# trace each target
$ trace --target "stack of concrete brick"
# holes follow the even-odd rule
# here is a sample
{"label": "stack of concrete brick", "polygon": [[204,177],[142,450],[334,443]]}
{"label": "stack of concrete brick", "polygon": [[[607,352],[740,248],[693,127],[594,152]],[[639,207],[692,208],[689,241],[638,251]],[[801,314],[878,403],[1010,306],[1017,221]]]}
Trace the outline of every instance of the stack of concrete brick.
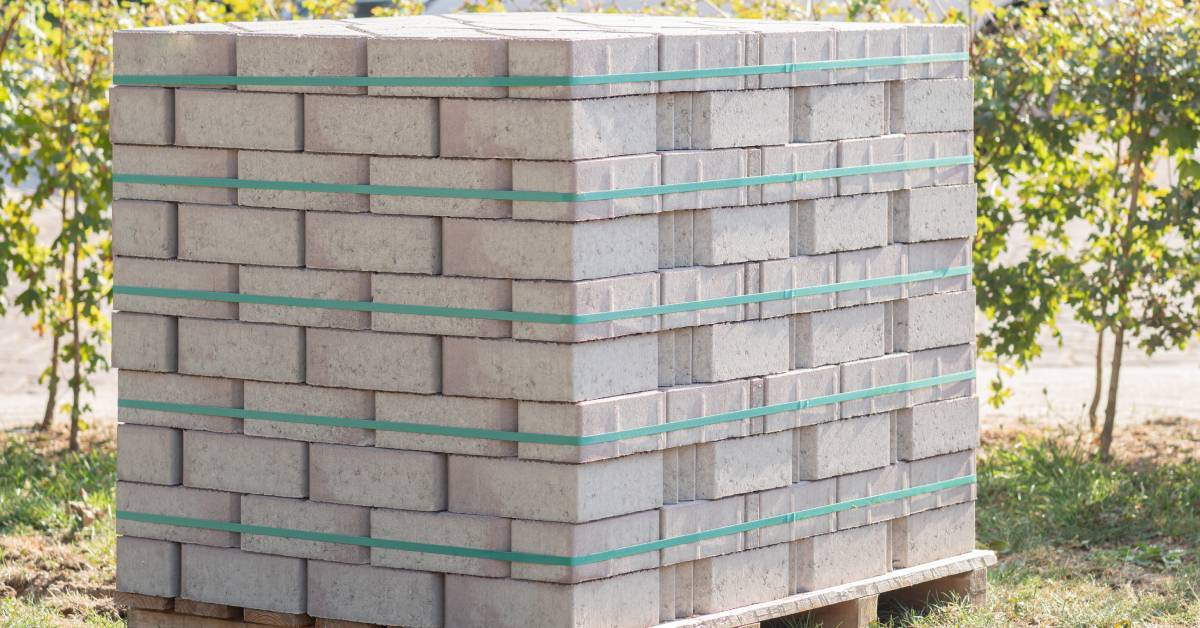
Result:
{"label": "stack of concrete brick", "polygon": [[[574,436],[613,432],[972,370],[974,294],[962,276],[573,325],[117,293],[113,359],[120,371],[119,510],[195,520],[118,520],[118,586],[122,591],[350,621],[403,626],[644,626],[854,581],[974,549],[973,484],[577,565],[559,565],[258,534],[218,522],[509,552],[573,556],[595,554],[973,474],[978,412],[972,380],[580,446],[290,422],[287,417],[332,417]],[[236,294],[568,314],[590,314],[937,270],[969,264],[975,200],[969,165],[602,200],[550,202],[120,182],[114,186],[114,250],[117,285]],[[115,173],[263,181],[588,192],[972,154],[972,96],[964,62],[570,86],[120,86],[111,92]],[[596,75],[965,51],[965,29],[939,26],[766,22],[552,14],[512,14],[193,26],[119,32],[115,39],[117,75],[455,77]],[[281,413],[251,417],[223,409]]]}

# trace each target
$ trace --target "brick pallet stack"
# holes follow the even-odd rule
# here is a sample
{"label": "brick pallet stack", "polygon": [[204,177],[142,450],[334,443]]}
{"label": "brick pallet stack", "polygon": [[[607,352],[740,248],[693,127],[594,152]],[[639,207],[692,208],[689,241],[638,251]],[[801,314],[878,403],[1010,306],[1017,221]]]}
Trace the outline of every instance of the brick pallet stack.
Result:
{"label": "brick pallet stack", "polygon": [[[646,626],[863,579],[973,550],[977,405],[972,377],[974,298],[966,271],[974,225],[971,88],[962,60],[929,62],[918,56],[965,51],[965,30],[958,27],[799,23],[551,14],[511,14],[193,26],[118,32],[112,111],[116,300],[114,362],[119,368],[118,586],[121,591],[340,620],[415,627]],[[487,77],[551,77],[679,71],[670,79],[507,85]],[[688,74],[686,70],[809,63],[772,72]],[[353,78],[455,77],[448,81],[364,81]],[[856,60],[907,56],[909,63],[868,65]]]}

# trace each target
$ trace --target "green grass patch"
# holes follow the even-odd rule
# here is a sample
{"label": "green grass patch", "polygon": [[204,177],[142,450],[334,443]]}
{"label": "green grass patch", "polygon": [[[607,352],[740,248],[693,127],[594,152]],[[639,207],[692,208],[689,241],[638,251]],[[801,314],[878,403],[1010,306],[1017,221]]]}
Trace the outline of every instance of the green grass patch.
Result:
{"label": "green grass patch", "polygon": [[36,533],[58,535],[83,529],[99,518],[111,518],[114,510],[116,451],[106,443],[94,443],[81,452],[65,452],[52,440],[36,435],[9,434],[0,441],[0,534],[25,534]]}

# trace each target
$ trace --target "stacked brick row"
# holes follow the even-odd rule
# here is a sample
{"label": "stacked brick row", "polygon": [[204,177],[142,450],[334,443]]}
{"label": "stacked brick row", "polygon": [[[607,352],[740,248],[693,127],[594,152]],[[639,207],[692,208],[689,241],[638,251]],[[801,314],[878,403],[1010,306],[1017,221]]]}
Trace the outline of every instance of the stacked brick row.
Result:
{"label": "stacked brick row", "polygon": [[[117,285],[500,310],[585,314],[904,274],[968,264],[975,200],[969,165],[588,202],[509,201],[125,183],[114,185],[114,249]],[[117,294],[113,349],[121,399],[576,436],[623,430],[972,369],[974,293],[961,277],[581,325],[516,322]],[[973,382],[967,381],[582,447],[325,426],[121,407],[118,509],[188,518],[494,550],[572,556],[596,553],[972,474],[978,417]],[[962,62],[568,87],[116,87],[111,95],[115,173],[356,184],[584,192],[971,154],[971,88]],[[125,591],[325,618],[402,626],[644,626],[819,589],[970,551],[974,540],[974,487],[969,485],[584,565],[557,566],[305,540],[127,520],[118,521],[118,587]],[[368,76],[587,75],[963,51],[966,31],[953,27],[516,14],[196,26],[119,32],[116,39],[117,75]]]}

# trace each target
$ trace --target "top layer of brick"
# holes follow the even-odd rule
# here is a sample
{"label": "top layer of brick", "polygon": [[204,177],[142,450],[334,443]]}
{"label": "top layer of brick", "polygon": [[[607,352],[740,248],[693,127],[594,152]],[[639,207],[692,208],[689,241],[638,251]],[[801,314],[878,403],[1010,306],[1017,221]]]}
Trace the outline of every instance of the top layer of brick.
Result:
{"label": "top layer of brick", "polygon": [[[460,76],[464,77],[595,75],[957,52],[966,51],[967,31],[962,26],[847,23],[813,23],[600,14],[514,13],[355,19],[328,21],[204,24],[119,31],[115,36],[115,73],[121,75],[334,76]],[[443,87],[239,86],[241,90],[441,97],[572,99],[666,92],[752,89],[926,78],[956,78],[965,76],[965,62],[899,66],[599,85],[539,87]]]}

